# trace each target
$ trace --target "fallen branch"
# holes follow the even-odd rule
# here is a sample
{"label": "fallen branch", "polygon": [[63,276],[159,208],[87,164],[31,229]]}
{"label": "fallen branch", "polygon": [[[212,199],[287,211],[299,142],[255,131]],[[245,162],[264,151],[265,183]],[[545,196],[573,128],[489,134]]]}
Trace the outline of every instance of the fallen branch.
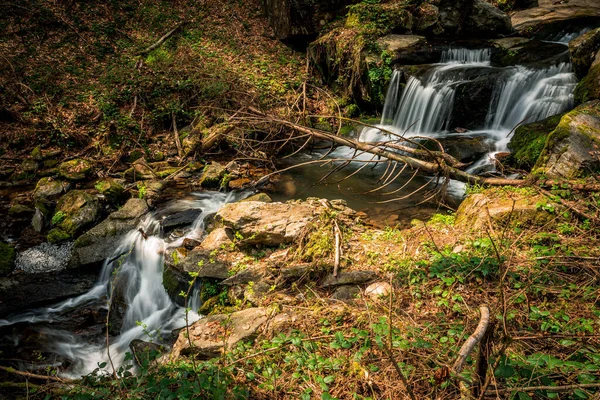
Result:
{"label": "fallen branch", "polygon": [[457,358],[451,369],[451,374],[458,375],[461,373],[467,358],[473,349],[483,338],[488,328],[490,315],[489,309],[487,305],[481,305],[480,310],[481,316],[479,324],[473,334],[468,338],[459,351]]}
{"label": "fallen branch", "polygon": [[142,51],[136,54],[136,56],[141,56],[145,55],[159,47],[168,39],[180,29],[188,22],[184,21],[180,23],[175,27],[164,35],[156,42]]}
{"label": "fallen branch", "polygon": [[173,132],[176,146],[179,158],[181,159],[183,155],[182,147],[177,126],[176,120],[175,113],[171,113],[172,118]]}
{"label": "fallen branch", "polygon": [[13,368],[9,367],[0,366],[0,370],[16,375],[22,376],[27,378],[45,380],[49,380],[59,382],[69,382],[70,380],[66,378],[61,378],[56,376],[46,375],[41,375],[33,373],[17,370]]}
{"label": "fallen branch", "polygon": [[339,227],[337,221],[334,220],[335,245],[335,252],[334,263],[333,276],[337,278],[340,261],[341,247],[341,232]]}
{"label": "fallen branch", "polygon": [[589,383],[587,384],[578,384],[559,386],[543,386],[521,387],[498,389],[490,389],[490,394],[516,392],[516,391],[523,392],[544,391],[555,392],[555,393],[571,391],[577,389],[593,389],[600,388],[600,383]]}

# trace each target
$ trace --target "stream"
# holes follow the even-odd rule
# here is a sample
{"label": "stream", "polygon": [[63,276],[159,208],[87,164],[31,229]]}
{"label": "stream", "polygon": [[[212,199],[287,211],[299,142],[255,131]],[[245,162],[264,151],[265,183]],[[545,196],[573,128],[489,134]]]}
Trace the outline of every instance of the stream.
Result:
{"label": "stream", "polygon": [[[63,377],[78,377],[97,370],[101,364],[105,373],[112,373],[109,361],[117,368],[125,363],[126,353],[133,338],[167,343],[172,331],[201,318],[195,311],[199,309],[198,288],[194,288],[189,299],[190,312],[171,301],[163,286],[164,253],[181,245],[185,238],[200,239],[204,234],[205,221],[225,204],[239,200],[248,194],[242,193],[203,192],[191,194],[191,198],[173,201],[145,218],[126,238],[106,261],[96,282],[87,293],[51,306],[29,310],[0,319],[1,346],[15,348],[36,347],[46,366],[57,368]],[[468,169],[472,173],[494,173],[497,153],[506,152],[512,130],[520,123],[537,121],[570,109],[573,105],[573,91],[577,81],[570,64],[566,62],[539,68],[516,66],[500,68],[491,66],[491,49],[448,48],[439,61],[421,76],[410,76],[403,84],[404,73],[397,69],[393,74],[378,127],[358,129],[352,134],[361,141],[368,142],[389,140],[390,136],[383,129],[411,138],[433,138],[443,141],[475,138],[486,149],[477,153]],[[368,158],[363,154],[345,170],[327,177],[320,185],[313,184],[330,172],[335,163],[327,167],[304,167],[293,170],[283,176],[275,199],[316,197],[345,198],[351,207],[390,222],[389,216],[393,214],[392,223],[428,215],[437,207],[433,202],[418,205],[422,199],[404,198],[408,194],[425,185],[434,186],[426,176],[415,176],[406,187],[402,181],[386,183],[386,190],[369,193],[385,171],[385,165],[366,168],[343,182],[344,176],[359,169]],[[109,337],[109,347],[101,328],[69,327],[68,321],[78,315],[102,321],[109,309],[115,280],[126,286],[121,288],[127,306],[118,335]],[[457,116],[457,105],[465,101],[464,94],[471,86],[480,83],[481,76],[487,76],[491,86],[488,103],[476,105],[483,110],[484,117],[467,127],[461,126],[466,116]],[[162,232],[160,219],[175,212],[189,209],[201,209],[200,215],[185,231],[183,236],[173,237]],[[338,148],[330,154],[322,150],[288,159],[289,164],[323,157],[344,158],[353,156],[353,149]],[[464,186],[454,181],[449,190],[453,199],[458,203],[464,194]],[[563,43],[574,34],[568,33],[552,40]],[[31,369],[30,363],[24,362],[18,366],[25,370]],[[148,234],[146,239],[139,229]],[[412,174],[407,172],[405,182]]]}

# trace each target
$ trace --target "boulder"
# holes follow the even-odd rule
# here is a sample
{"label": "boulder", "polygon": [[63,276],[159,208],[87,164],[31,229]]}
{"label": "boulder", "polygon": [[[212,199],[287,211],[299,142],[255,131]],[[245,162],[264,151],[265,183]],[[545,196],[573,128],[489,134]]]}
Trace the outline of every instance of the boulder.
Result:
{"label": "boulder", "polygon": [[74,159],[69,161],[64,162],[59,165],[58,170],[59,176],[67,180],[72,181],[80,181],[90,177],[93,171],[93,164],[87,160],[81,159]]}
{"label": "boulder", "polygon": [[535,195],[525,190],[521,193],[517,192],[508,194],[500,191],[489,190],[482,193],[469,195],[461,204],[456,213],[455,226],[463,229],[475,231],[488,229],[488,217],[494,225],[504,226],[508,223],[515,226],[542,226],[556,217],[548,211],[548,207],[540,207],[540,204],[546,205],[550,202],[544,195]]}
{"label": "boulder", "polygon": [[4,278],[0,277],[0,319],[11,313],[15,313],[24,310],[53,304],[88,292],[94,285],[97,279],[97,273],[83,273],[79,271],[66,270],[61,272],[30,274],[13,274],[9,277]]}
{"label": "boulder", "polygon": [[508,145],[508,147],[511,153],[507,159],[506,164],[519,169],[523,169],[529,171],[533,168],[542,152],[544,148],[547,138],[559,123],[563,114],[560,114],[535,123],[521,125],[516,129]]}
{"label": "boulder", "polygon": [[267,308],[251,308],[229,314],[222,314],[212,315],[201,319],[190,326],[189,330],[183,329],[173,347],[171,354],[171,359],[176,359],[181,355],[195,355],[201,358],[207,359],[217,357],[223,349],[230,349],[237,343],[243,340],[251,340],[256,337],[259,329],[269,318]]}
{"label": "boulder", "polygon": [[35,214],[35,210],[31,208],[21,204],[13,204],[9,210],[8,213],[10,216],[19,218],[20,217],[30,217],[34,215]]}
{"label": "boulder", "polygon": [[[439,53],[431,58],[424,59],[420,57],[413,56],[413,53],[421,51],[427,53],[428,56],[431,51],[426,44],[426,38],[423,36],[411,35],[389,34],[378,39],[376,43],[379,45],[380,49],[389,53],[392,57],[392,62],[407,65],[418,64],[422,64],[430,62],[438,62],[440,58]],[[376,64],[382,61],[379,53],[371,53],[366,57],[367,63]]]}
{"label": "boulder", "polygon": [[588,73],[578,84],[574,92],[575,103],[580,104],[588,101],[600,99],[600,52],[599,50],[591,66]]}
{"label": "boulder", "polygon": [[539,0],[538,7],[531,8],[518,11],[511,14],[511,18],[513,27],[518,33],[530,36],[533,34],[547,32],[556,32],[564,29],[565,25],[569,24],[573,25],[575,21],[587,19],[591,21],[600,19],[600,3],[596,0],[571,0],[567,1],[545,0]]}
{"label": "boulder", "polygon": [[137,226],[143,215],[148,212],[148,206],[144,200],[132,198],[119,210],[113,213],[106,219],[79,237],[74,243],[73,256],[70,262],[70,267],[75,267],[100,263],[104,261],[107,257],[111,256],[113,252],[123,240],[126,234]]}
{"label": "boulder", "polygon": [[233,233],[231,229],[223,228],[217,228],[210,232],[203,240],[201,244],[202,249],[209,251],[220,249],[224,247],[230,249],[233,244]]}
{"label": "boulder", "polygon": [[439,8],[433,4],[426,2],[422,2],[419,6],[416,11],[416,15],[417,19],[415,25],[415,30],[418,32],[424,32],[433,31],[434,34],[438,34],[443,32],[443,29],[439,23],[440,13]]}
{"label": "boulder", "polygon": [[124,172],[124,178],[128,180],[134,182],[144,180],[151,180],[157,177],[156,173],[148,164],[144,159],[139,159],[134,162],[131,167]]}
{"label": "boulder", "polygon": [[465,23],[464,31],[473,35],[477,35],[480,37],[494,37],[501,35],[510,34],[512,31],[512,25],[510,17],[504,12],[483,0],[474,0],[471,11],[466,20]]}
{"label": "boulder", "polygon": [[22,161],[21,166],[21,170],[26,173],[33,174],[39,169],[39,164],[37,161],[30,159],[26,159]]}
{"label": "boulder", "polygon": [[284,243],[290,243],[299,236],[302,230],[315,218],[318,208],[306,203],[267,203],[252,201],[254,202],[242,202],[226,204],[215,216],[215,220],[230,228],[236,233],[236,238],[239,234],[245,244],[262,244],[272,246],[277,246]]}
{"label": "boulder", "polygon": [[134,359],[138,365],[143,366],[147,366],[151,362],[155,360],[161,356],[167,350],[161,345],[156,343],[148,342],[139,339],[135,339],[130,342],[129,347],[132,353]]}
{"label": "boulder", "polygon": [[37,183],[33,193],[33,198],[36,199],[44,198],[49,199],[53,199],[67,192],[70,188],[70,184],[66,182],[49,177],[41,178]]}
{"label": "boulder", "polygon": [[100,211],[100,206],[97,199],[93,196],[86,192],[81,190],[74,190],[64,195],[57,201],[56,212],[53,218],[53,224],[70,236],[74,236],[80,233],[94,222],[98,216]]}
{"label": "boulder", "polygon": [[348,302],[349,301],[354,300],[360,296],[360,288],[355,285],[344,285],[336,288],[334,292],[331,296],[332,299]]}
{"label": "boulder", "polygon": [[345,285],[357,285],[366,283],[373,280],[377,278],[376,272],[369,270],[358,270],[354,271],[345,271],[338,273],[337,278],[332,275],[327,276],[321,283],[321,288],[326,288]]}
{"label": "boulder", "polygon": [[118,203],[123,196],[125,190],[122,183],[124,181],[116,179],[108,178],[97,181],[94,186],[97,191],[102,195],[109,201],[113,203]]}
{"label": "boulder", "polygon": [[16,253],[14,247],[6,243],[0,242],[0,277],[6,276],[10,274],[14,270],[15,266]]}
{"label": "boulder", "polygon": [[373,299],[378,299],[387,296],[392,292],[392,288],[390,284],[386,282],[375,282],[367,287],[365,290],[365,294]]}
{"label": "boulder", "polygon": [[201,177],[199,183],[201,187],[208,188],[220,188],[222,180],[225,175],[226,171],[225,167],[219,163],[215,162],[206,165],[204,169]]}
{"label": "boulder", "polygon": [[247,284],[251,282],[260,282],[264,280],[268,275],[268,273],[264,267],[259,266],[257,267],[250,267],[241,271],[230,277],[224,280],[221,284],[228,286],[242,285]]}
{"label": "boulder", "polygon": [[544,174],[550,178],[563,178],[570,179],[598,174],[600,170],[600,104],[596,102],[589,102],[579,106],[562,117],[559,124],[548,137],[544,148],[535,166],[535,172]]}
{"label": "boulder", "polygon": [[521,65],[535,67],[543,66],[546,67],[550,64],[555,64],[569,61],[569,57],[564,45],[557,43],[552,43],[536,40],[528,40],[516,37],[514,38],[507,38],[491,41],[495,48],[492,53],[491,60],[492,65],[502,67]]}
{"label": "boulder", "polygon": [[239,201],[242,202],[249,202],[254,201],[267,203],[271,203],[272,201],[271,197],[268,195],[264,193],[258,193]]}
{"label": "boulder", "polygon": [[600,49],[600,28],[598,28],[585,33],[569,42],[569,49],[571,61],[576,75],[581,79],[587,74],[595,58],[596,54]]}
{"label": "boulder", "polygon": [[182,211],[178,212],[169,215],[163,218],[161,222],[161,226],[164,232],[167,233],[177,228],[188,226],[192,224],[202,213],[202,209],[189,209]]}

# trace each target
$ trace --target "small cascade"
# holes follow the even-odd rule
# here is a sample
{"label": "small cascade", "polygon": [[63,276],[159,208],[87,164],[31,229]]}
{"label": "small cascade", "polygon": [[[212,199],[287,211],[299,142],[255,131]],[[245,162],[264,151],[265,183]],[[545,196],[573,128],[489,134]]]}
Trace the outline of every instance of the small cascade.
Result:
{"label": "small cascade", "polygon": [[470,64],[481,63],[484,64],[489,64],[491,59],[491,49],[476,49],[474,50],[462,48],[450,48],[452,49],[445,50],[442,54],[440,63],[445,64],[455,63]]}
{"label": "small cascade", "polygon": [[494,96],[489,108],[488,115],[485,128],[493,130],[510,130],[522,122],[528,123],[537,121],[562,112],[573,106],[573,92],[577,82],[570,63],[563,63],[539,71],[519,66],[512,68],[506,75],[506,79],[499,81],[494,91]]}
{"label": "small cascade", "polygon": [[[147,216],[136,229],[130,232],[113,254],[105,263],[96,285],[86,294],[63,302],[55,306],[28,311],[0,321],[0,326],[12,325],[23,322],[34,323],[44,323],[40,329],[48,340],[47,350],[70,360],[73,364],[62,375],[75,378],[93,372],[100,363],[107,363],[106,372],[112,371],[109,361],[118,369],[125,361],[125,356],[133,339],[140,339],[148,341],[159,341],[162,336],[197,320],[202,316],[196,314],[200,304],[198,287],[194,287],[188,300],[189,312],[172,301],[163,286],[163,275],[164,255],[168,250],[179,246],[185,238],[199,239],[203,236],[205,219],[216,212],[226,203],[240,199],[240,195],[218,193],[198,193],[195,200],[184,200],[173,203],[157,213]],[[109,310],[111,300],[117,292],[119,286],[119,293],[127,307],[118,336],[111,338],[108,349],[103,338],[97,343],[89,343],[74,333],[48,326],[48,322],[58,324],[65,314],[89,305],[94,302],[102,304]],[[170,242],[161,236],[159,216],[190,208],[200,208],[202,212],[183,237]],[[140,231],[146,232],[146,238]]]}

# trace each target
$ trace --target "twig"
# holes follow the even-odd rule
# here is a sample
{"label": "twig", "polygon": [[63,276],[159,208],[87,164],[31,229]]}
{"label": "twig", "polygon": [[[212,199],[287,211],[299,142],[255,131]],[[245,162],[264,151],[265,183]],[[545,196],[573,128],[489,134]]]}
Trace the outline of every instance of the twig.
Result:
{"label": "twig", "polygon": [[333,276],[337,278],[339,265],[340,264],[341,242],[341,232],[338,224],[336,220],[334,220],[334,221],[335,247],[334,265]]}
{"label": "twig", "polygon": [[176,119],[175,114],[173,111],[171,114],[172,117],[173,131],[175,142],[177,149],[178,155],[180,159],[183,157],[183,154],[181,142],[179,137],[179,133],[177,127]]}
{"label": "twig", "polygon": [[522,392],[545,391],[554,392],[566,392],[577,389],[591,389],[600,388],[600,383],[589,383],[587,384],[578,384],[559,386],[540,386],[524,387],[520,387],[500,389],[494,389],[494,392],[503,393],[519,391]]}

